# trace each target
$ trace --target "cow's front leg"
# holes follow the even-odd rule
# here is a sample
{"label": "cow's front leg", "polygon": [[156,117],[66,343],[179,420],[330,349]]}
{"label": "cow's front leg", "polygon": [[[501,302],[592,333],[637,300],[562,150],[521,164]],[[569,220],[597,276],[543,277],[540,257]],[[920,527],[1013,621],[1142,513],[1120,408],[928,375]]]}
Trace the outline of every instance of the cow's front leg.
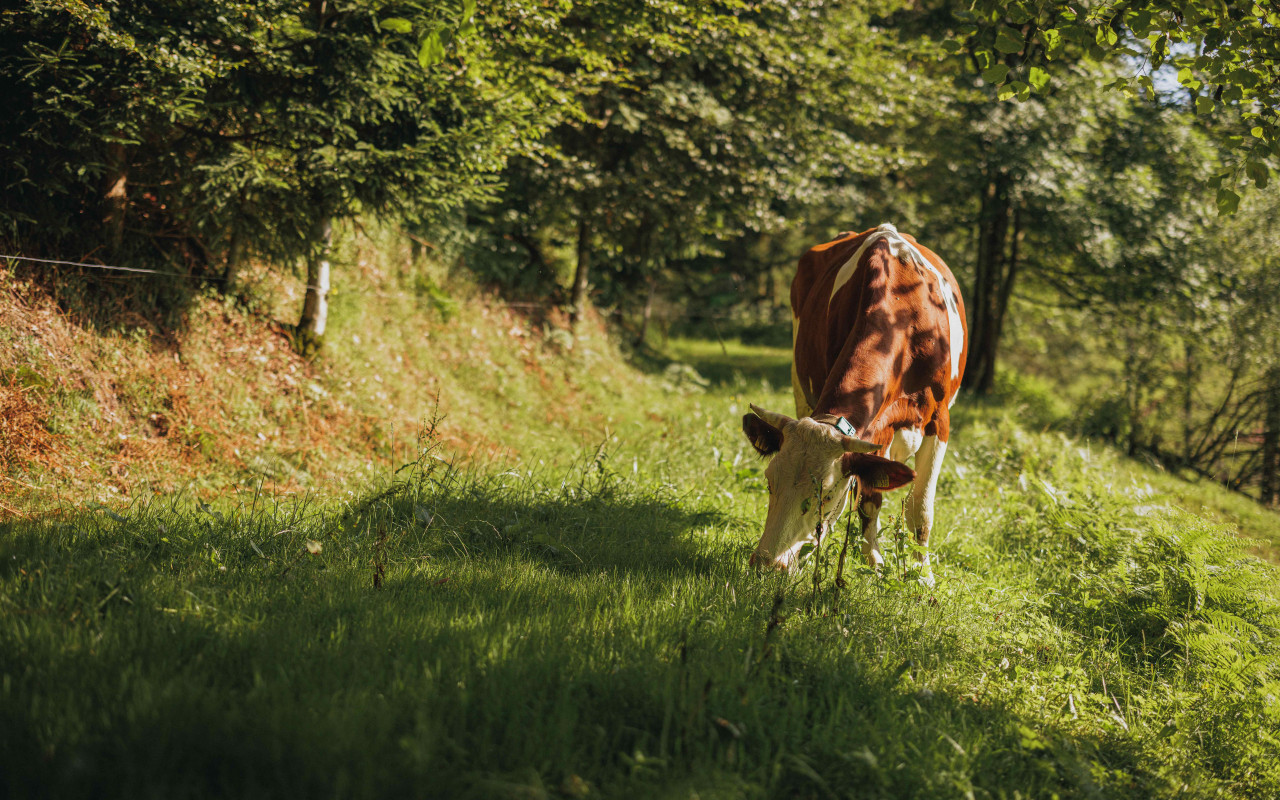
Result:
{"label": "cow's front leg", "polygon": [[878,518],[884,496],[878,492],[869,492],[864,488],[863,493],[857,508],[863,536],[862,549],[867,562],[874,570],[879,571],[885,562],[878,546],[879,523]]}
{"label": "cow's front leg", "polygon": [[931,566],[928,547],[934,515],[934,502],[936,486],[947,444],[936,436],[925,436],[916,455],[916,475],[906,507],[906,524],[913,533],[921,550],[916,556],[926,583],[931,587],[934,581]]}

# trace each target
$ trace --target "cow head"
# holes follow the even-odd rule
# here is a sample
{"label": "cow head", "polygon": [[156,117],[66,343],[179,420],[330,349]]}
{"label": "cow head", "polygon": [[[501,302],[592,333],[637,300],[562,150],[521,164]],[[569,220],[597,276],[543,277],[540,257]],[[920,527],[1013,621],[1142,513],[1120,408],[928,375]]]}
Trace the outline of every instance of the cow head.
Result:
{"label": "cow head", "polygon": [[773,456],[765,471],[770,495],[764,531],[751,558],[751,564],[791,569],[802,544],[814,539],[817,531],[830,529],[843,511],[851,481],[858,477],[866,487],[882,491],[898,487],[913,479],[914,472],[900,463],[869,454],[879,449],[877,445],[838,432],[831,426],[806,417],[798,420],[751,405],[752,413],[743,416],[743,431],[761,456]]}

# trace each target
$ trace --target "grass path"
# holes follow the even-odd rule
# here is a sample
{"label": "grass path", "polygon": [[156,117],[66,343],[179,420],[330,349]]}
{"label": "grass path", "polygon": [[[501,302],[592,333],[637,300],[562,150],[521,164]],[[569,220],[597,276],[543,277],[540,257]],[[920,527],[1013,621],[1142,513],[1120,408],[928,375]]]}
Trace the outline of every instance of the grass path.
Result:
{"label": "grass path", "polygon": [[[572,463],[536,456],[460,470],[428,439],[422,457],[379,488],[359,495],[272,498],[241,495],[208,506],[173,495],[65,518],[9,523],[0,529],[0,795],[26,796],[661,797],[1272,797],[1280,795],[1277,587],[1273,569],[1245,554],[1231,533],[1181,511],[1115,459],[1057,436],[1024,431],[999,407],[964,414],[939,487],[936,590],[927,590],[900,572],[907,554],[890,546],[886,576],[854,567],[842,592],[831,581],[834,549],[794,577],[755,574],[744,566],[764,515],[763,467],[737,429],[747,401],[787,408],[785,351],[681,340],[672,349],[710,379],[706,389],[676,371],[634,383],[603,415],[611,434]],[[890,501],[884,529],[896,529]]]}

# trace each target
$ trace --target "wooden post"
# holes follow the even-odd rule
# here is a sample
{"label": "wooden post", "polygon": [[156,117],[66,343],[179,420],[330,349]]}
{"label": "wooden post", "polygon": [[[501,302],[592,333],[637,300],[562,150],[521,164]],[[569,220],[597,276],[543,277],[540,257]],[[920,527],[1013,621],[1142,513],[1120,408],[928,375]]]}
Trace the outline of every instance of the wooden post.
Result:
{"label": "wooden post", "polygon": [[330,286],[330,254],[332,239],[332,221],[330,217],[324,216],[317,219],[313,232],[315,243],[312,254],[308,257],[307,286],[302,315],[298,324],[300,351],[305,354],[312,354],[318,351],[322,344],[326,326],[328,306],[327,297]]}
{"label": "wooden post", "polygon": [[121,247],[128,202],[127,187],[129,168],[126,147],[122,144],[111,144],[108,148],[108,160],[109,172],[106,179],[106,186],[104,194],[104,211],[103,224],[112,253],[118,253]]}
{"label": "wooden post", "polygon": [[643,308],[641,322],[636,338],[635,346],[640,347],[645,344],[647,336],[647,329],[651,319],[654,300],[656,292],[656,274],[650,273],[647,278],[647,286],[646,299]]}
{"label": "wooden post", "polygon": [[1263,504],[1270,505],[1280,504],[1280,367],[1273,367],[1269,372],[1266,389],[1265,407],[1260,484],[1260,499]]}
{"label": "wooden post", "polygon": [[587,302],[588,281],[590,265],[590,244],[591,228],[585,211],[580,211],[578,223],[577,252],[577,260],[571,298],[571,314],[570,318],[572,327],[576,331],[585,314]]}

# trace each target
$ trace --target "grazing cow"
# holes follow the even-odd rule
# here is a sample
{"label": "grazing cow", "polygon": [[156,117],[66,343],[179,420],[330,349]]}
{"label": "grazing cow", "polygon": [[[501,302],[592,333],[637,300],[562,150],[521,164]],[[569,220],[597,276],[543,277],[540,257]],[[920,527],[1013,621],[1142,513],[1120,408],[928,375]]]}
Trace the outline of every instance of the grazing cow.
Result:
{"label": "grazing cow", "polygon": [[[847,233],[802,255],[792,286],[793,344],[792,382],[798,419],[754,406],[743,419],[743,431],[761,456],[774,456],[765,471],[770,494],[765,528],[750,562],[790,569],[802,545],[834,526],[843,511],[855,477],[858,481],[864,556],[875,569],[884,562],[878,548],[878,517],[884,492],[913,481],[906,508],[906,523],[922,548],[927,547],[932,523],[935,488],[949,436],[949,410],[958,391],[968,351],[965,314],[956,280],[942,259],[887,223],[860,234]],[[932,581],[927,549],[920,556],[926,578]],[[915,473],[901,463],[915,454]]]}

